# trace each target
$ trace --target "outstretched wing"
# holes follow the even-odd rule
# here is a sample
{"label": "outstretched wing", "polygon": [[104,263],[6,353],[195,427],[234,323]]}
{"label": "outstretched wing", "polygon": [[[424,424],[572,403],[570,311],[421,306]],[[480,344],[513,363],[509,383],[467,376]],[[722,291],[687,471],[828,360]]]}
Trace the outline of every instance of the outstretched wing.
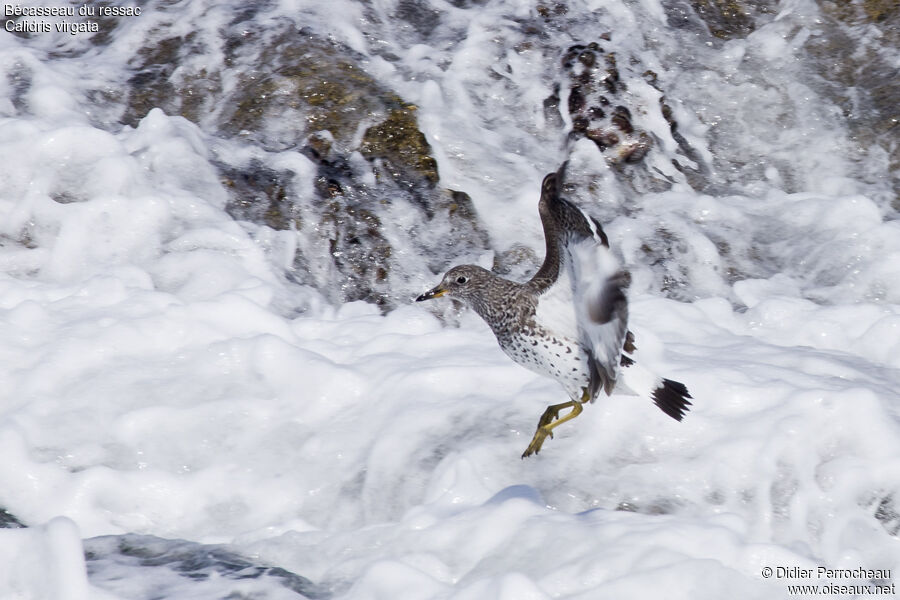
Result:
{"label": "outstretched wing", "polygon": [[567,295],[574,309],[574,324],[578,340],[588,351],[591,369],[591,398],[595,396],[602,387],[609,395],[615,386],[621,354],[627,330],[628,311],[626,293],[629,279],[608,247],[608,240],[599,223],[579,208],[559,195],[559,189],[566,167],[564,163],[559,172],[546,176],[543,184],[540,211],[547,241],[547,258],[531,282],[539,286],[552,280],[553,289],[547,291],[559,297],[558,305]]}
{"label": "outstretched wing", "polygon": [[597,370],[599,381],[594,384],[598,389],[601,385],[607,394],[611,394],[615,386],[621,354],[627,330],[628,312],[627,298],[625,294],[629,281],[627,274],[619,268],[618,262],[607,247],[589,238],[579,238],[571,234],[566,247],[567,265],[572,271],[573,295],[581,343],[590,349],[593,368]]}

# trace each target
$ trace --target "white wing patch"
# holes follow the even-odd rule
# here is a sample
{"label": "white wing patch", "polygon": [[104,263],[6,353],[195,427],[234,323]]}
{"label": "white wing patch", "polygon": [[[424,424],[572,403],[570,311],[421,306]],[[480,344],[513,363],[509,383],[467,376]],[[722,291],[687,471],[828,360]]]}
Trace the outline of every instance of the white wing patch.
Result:
{"label": "white wing patch", "polygon": [[594,366],[584,371],[594,384],[603,386],[607,392],[611,393],[617,378],[621,353],[627,329],[627,302],[624,296],[625,278],[614,255],[603,243],[603,237],[597,224],[580,208],[567,204],[570,210],[578,210],[574,218],[582,217],[586,226],[578,230],[565,232],[560,254],[561,263],[556,280],[538,299],[535,316],[537,323],[559,337],[584,349],[584,358]]}
{"label": "white wing patch", "polygon": [[593,238],[598,244],[602,245],[602,239],[597,230],[596,225],[594,221],[584,210],[579,207],[576,208],[580,211],[592,233]]}
{"label": "white wing patch", "polygon": [[[605,282],[608,276],[618,271],[618,266],[615,258],[609,250],[602,245],[602,240],[593,221],[582,209],[578,208],[591,230],[594,239],[584,238],[574,244],[569,240],[564,240],[561,256],[561,264],[556,282],[541,295],[536,306],[536,320],[550,330],[573,341],[583,339],[581,323],[582,316],[576,308],[577,303],[584,306],[584,302],[576,302],[576,294],[580,294],[582,300],[586,299],[583,284],[597,280],[600,294],[605,286]],[[613,262],[605,267],[608,271],[602,270],[603,255]],[[575,245],[578,249],[573,253]]]}
{"label": "white wing patch", "polygon": [[[570,259],[566,261],[573,274],[574,285],[573,296],[577,321],[582,342],[589,348],[599,366],[611,380],[615,379],[622,350],[627,323],[618,315],[611,311],[612,306],[605,306],[609,300],[609,287],[617,285],[611,279],[620,273],[618,262],[610,250],[595,240],[585,238],[578,241],[567,244],[566,249]],[[594,224],[588,218],[588,223]]]}
{"label": "white wing patch", "polygon": [[539,297],[535,312],[535,319],[542,326],[556,335],[576,343],[581,339],[575,307],[571,270],[563,264],[560,269],[556,282],[552,285]]}

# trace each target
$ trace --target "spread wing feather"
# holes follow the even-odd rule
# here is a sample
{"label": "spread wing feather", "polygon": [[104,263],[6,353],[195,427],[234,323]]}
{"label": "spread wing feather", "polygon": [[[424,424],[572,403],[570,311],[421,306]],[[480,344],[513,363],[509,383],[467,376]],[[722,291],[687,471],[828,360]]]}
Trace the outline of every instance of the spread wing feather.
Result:
{"label": "spread wing feather", "polygon": [[559,189],[566,167],[564,163],[559,172],[548,175],[544,180],[539,208],[545,234],[547,250],[545,262],[530,282],[557,305],[570,302],[569,307],[574,306],[574,322],[569,322],[571,332],[588,351],[591,370],[590,396],[594,398],[601,388],[609,395],[615,386],[621,354],[627,331],[628,308],[625,293],[628,283],[627,274],[620,269],[617,261],[608,246],[608,240],[599,223],[575,205],[560,197]]}
{"label": "spread wing feather", "polygon": [[625,293],[628,281],[626,274],[620,270],[617,261],[609,249],[600,243],[598,238],[578,238],[574,234],[569,236],[564,252],[566,268],[572,271],[573,294],[580,341],[589,350],[589,354],[600,380],[591,387],[597,387],[601,384],[606,393],[610,394],[615,386],[621,354],[627,330],[628,308]]}
{"label": "spread wing feather", "polygon": [[620,365],[624,368],[624,383],[640,395],[650,398],[669,416],[680,421],[691,405],[691,395],[682,383],[663,378],[637,364],[631,356],[635,349],[633,335],[627,330],[628,308],[625,292],[629,284],[629,278],[609,249],[608,239],[599,223],[575,205],[560,197],[560,188],[567,164],[563,163],[558,172],[546,176],[543,183],[539,209],[546,240],[546,257],[541,267],[529,283],[540,296],[536,310],[539,322],[547,324],[551,330],[571,339],[576,339],[588,354],[590,379],[589,388],[590,398],[594,399],[601,389],[610,395],[615,387]]}

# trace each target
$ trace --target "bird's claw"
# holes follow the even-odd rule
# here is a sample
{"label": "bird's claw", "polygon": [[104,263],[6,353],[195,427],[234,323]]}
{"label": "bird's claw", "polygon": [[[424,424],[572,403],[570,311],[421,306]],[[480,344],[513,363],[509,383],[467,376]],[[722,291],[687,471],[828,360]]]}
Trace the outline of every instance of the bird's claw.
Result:
{"label": "bird's claw", "polygon": [[548,435],[552,440],[553,436],[552,430],[548,429],[544,426],[539,426],[536,431],[530,443],[522,455],[523,459],[539,452]]}
{"label": "bird's claw", "polygon": [[[571,401],[565,403],[549,406],[541,416],[535,433],[529,445],[523,454],[522,458],[538,453],[547,437],[553,438],[553,429],[565,422],[572,419],[582,412],[582,407],[580,402],[576,401]],[[566,408],[572,408],[571,412],[563,417],[559,416],[560,411]]]}

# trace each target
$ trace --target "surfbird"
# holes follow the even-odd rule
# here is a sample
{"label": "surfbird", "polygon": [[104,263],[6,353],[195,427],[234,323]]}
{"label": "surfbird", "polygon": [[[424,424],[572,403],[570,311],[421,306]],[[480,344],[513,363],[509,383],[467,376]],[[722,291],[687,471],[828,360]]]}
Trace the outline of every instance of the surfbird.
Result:
{"label": "surfbird", "polygon": [[[517,363],[537,373],[556,379],[568,393],[569,401],[549,406],[540,418],[534,435],[522,458],[538,453],[547,437],[553,437],[553,429],[579,415],[583,404],[594,401],[601,392],[612,394],[621,373],[623,383],[635,393],[653,400],[660,410],[680,422],[691,404],[691,396],[684,384],[660,377],[635,362],[635,338],[628,328],[628,305],[626,293],[630,278],[619,266],[600,223],[560,195],[566,164],[557,173],[548,174],[543,181],[539,208],[546,244],[545,260],[534,276],[525,283],[508,280],[476,265],[455,266],[446,273],[439,284],[416,299],[422,301],[445,296],[459,300],[480,315],[493,331],[502,350]],[[561,417],[559,412],[570,408],[570,412]]]}

